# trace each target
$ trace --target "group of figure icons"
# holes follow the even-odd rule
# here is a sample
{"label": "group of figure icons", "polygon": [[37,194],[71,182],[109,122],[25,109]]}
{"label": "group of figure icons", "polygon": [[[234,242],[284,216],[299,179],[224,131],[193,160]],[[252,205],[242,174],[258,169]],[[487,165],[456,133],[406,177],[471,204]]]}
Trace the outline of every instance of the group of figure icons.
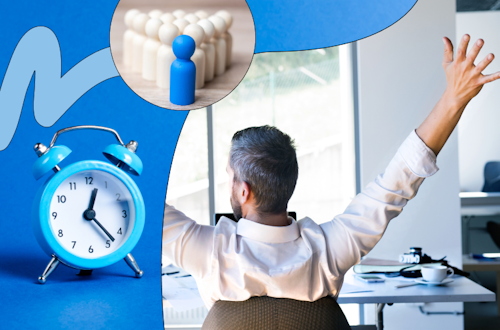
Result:
{"label": "group of figure icons", "polygon": [[233,17],[227,10],[221,10],[210,16],[207,12],[200,10],[194,13],[187,13],[181,9],[176,10],[171,13],[156,9],[144,14],[137,9],[129,9],[125,15],[125,23],[127,27],[123,39],[123,63],[134,71],[141,74],[143,79],[150,81],[156,81],[157,87],[170,89],[170,103],[178,105],[188,105],[195,102],[195,89],[201,89],[216,76],[222,75],[231,64],[233,37],[228,31],[233,22]]}

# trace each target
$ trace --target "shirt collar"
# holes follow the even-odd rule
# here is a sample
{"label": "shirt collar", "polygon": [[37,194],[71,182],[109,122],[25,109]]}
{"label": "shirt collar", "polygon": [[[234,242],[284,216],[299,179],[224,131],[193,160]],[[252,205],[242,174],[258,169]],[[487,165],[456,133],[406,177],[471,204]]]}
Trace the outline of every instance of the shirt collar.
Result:
{"label": "shirt collar", "polygon": [[268,243],[283,243],[295,240],[300,237],[299,229],[296,221],[292,217],[287,218],[291,220],[291,224],[287,226],[271,226],[262,224],[242,218],[237,223],[237,235],[249,238],[258,241]]}

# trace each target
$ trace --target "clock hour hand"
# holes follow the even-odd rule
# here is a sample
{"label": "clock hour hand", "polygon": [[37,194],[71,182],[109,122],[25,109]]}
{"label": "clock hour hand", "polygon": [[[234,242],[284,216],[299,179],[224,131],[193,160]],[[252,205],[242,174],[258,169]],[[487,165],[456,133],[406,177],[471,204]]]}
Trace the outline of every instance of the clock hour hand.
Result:
{"label": "clock hour hand", "polygon": [[88,210],[93,210],[96,197],[98,190],[97,188],[94,188],[92,192],[89,206]]}
{"label": "clock hour hand", "polygon": [[100,227],[109,238],[113,243],[115,239],[114,238],[100,223],[95,217],[92,220]]}

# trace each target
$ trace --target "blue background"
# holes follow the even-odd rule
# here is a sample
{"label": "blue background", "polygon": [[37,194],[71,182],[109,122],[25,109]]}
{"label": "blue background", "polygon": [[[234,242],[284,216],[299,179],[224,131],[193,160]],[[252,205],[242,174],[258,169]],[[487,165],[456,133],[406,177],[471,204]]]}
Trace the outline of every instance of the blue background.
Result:
{"label": "blue background", "polygon": [[[172,156],[187,112],[166,110],[147,103],[130,90],[121,77],[107,80],[93,88],[77,101],[55,125],[49,128],[41,127],[35,120],[33,114],[34,79],[30,82],[17,130],[8,148],[0,153],[0,307],[0,327],[7,329],[130,329],[134,328],[163,329],[160,265],[161,237],[164,200]],[[36,242],[30,222],[31,204],[37,190],[46,178],[36,181],[32,175],[32,166],[37,157],[33,150],[34,143],[41,142],[48,145],[56,130],[75,125],[101,125],[117,130],[125,143],[132,139],[139,141],[138,155],[144,163],[143,176],[134,179],[141,190],[146,204],[146,225],[141,239],[132,253],[145,273],[143,279],[136,279],[130,268],[123,262],[97,270],[89,277],[75,276],[77,271],[60,265],[44,285],[37,284],[37,277],[44,271],[49,259]],[[295,50],[331,46],[356,40],[377,32],[394,23],[412,7],[415,1],[406,0],[352,1],[336,1],[326,0],[311,2],[292,0],[282,1],[248,0],[256,25],[256,52]],[[3,2],[0,12],[0,77],[3,77],[13,51],[20,38],[33,26],[47,26],[57,35],[61,49],[63,74],[88,55],[109,46],[109,28],[117,1],[32,1]],[[108,133],[93,131],[78,131],[65,134],[57,141],[71,148],[73,152],[60,166],[87,159],[105,160],[101,150],[116,140]]]}
{"label": "blue background", "polygon": [[[150,104],[134,94],[118,76],[101,83],[82,96],[52,128],[42,128],[35,120],[33,114],[33,79],[28,89],[18,128],[9,147],[0,153],[0,208],[2,216],[0,222],[0,329],[124,329],[136,328],[163,329],[161,285],[161,241],[163,210],[167,181],[174,149],[187,112],[166,110]],[[146,207],[146,221],[142,237],[132,253],[144,272],[144,278],[136,279],[132,270],[122,261],[108,267],[98,269],[89,277],[76,276],[76,270],[60,265],[42,286],[37,283],[37,277],[42,273],[50,259],[42,250],[35,239],[30,221],[31,205],[36,192],[49,175],[37,181],[32,177],[32,166],[37,157],[33,150],[34,143],[41,142],[48,145],[56,130],[75,125],[97,125],[110,127],[118,131],[125,143],[133,139],[139,142],[137,154],[144,163],[144,171],[140,177],[133,177],[143,195]],[[43,25],[53,30],[59,40],[62,56],[62,72],[64,73],[84,58],[96,51],[109,46],[109,29],[116,1],[20,1],[11,3],[0,10],[0,26],[3,32],[0,36],[0,75],[3,76],[15,46],[24,33],[34,26]],[[56,143],[66,145],[74,151],[61,163],[61,167],[74,162],[87,159],[107,161],[102,152],[107,145],[117,142],[110,133],[94,131],[77,131],[63,134]]]}
{"label": "blue background", "polygon": [[249,6],[253,16],[256,32],[256,42],[255,53],[278,51],[302,50],[329,47],[344,44],[364,38],[383,30],[396,22],[408,12],[417,1],[412,0],[287,0],[246,0]]}

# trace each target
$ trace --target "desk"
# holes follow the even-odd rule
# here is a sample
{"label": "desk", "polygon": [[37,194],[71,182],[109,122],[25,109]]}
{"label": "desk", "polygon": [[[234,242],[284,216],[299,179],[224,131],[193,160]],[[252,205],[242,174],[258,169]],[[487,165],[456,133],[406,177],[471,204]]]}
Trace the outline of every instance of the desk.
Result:
{"label": "desk", "polygon": [[381,283],[367,284],[355,279],[349,271],[346,275],[345,282],[368,289],[375,290],[370,292],[351,293],[343,294],[341,289],[337,302],[340,304],[354,303],[359,304],[371,303],[377,305],[377,330],[383,330],[383,309],[386,304],[400,303],[455,302],[480,302],[495,301],[495,294],[487,289],[472,281],[464,277],[454,277],[454,282],[444,286],[431,286],[419,285],[397,289],[395,285],[403,283],[394,278]]}
{"label": "desk", "polygon": [[[478,302],[495,301],[495,294],[487,289],[472,281],[463,277],[454,277],[454,282],[444,286],[431,286],[419,285],[397,289],[395,285],[405,283],[409,283],[408,279],[400,278],[389,278],[383,283],[368,284],[354,278],[354,274],[351,269],[346,275],[344,282],[372,291],[355,293],[345,293],[341,290],[337,300],[339,304],[377,304],[377,330],[383,330],[383,309],[385,304],[402,303],[459,302]],[[206,309],[203,307],[196,310],[188,311],[190,317],[197,318],[199,323],[203,323],[203,320],[206,315]],[[166,301],[164,299],[164,311],[165,319],[178,317],[182,318],[187,316],[184,312],[178,316],[171,308],[167,309]],[[165,328],[171,327],[179,325],[165,325]],[[183,320],[175,320],[179,324],[183,323]]]}
{"label": "desk", "polygon": [[500,193],[496,192],[491,193],[475,192],[463,192],[459,194],[461,202],[461,213],[464,225],[463,230],[464,232],[463,253],[471,253],[469,232],[473,229],[475,230],[486,231],[486,228],[471,228],[470,224],[473,219],[480,217],[496,216],[500,215]]}
{"label": "desk", "polygon": [[489,216],[500,215],[500,193],[496,192],[491,193],[475,192],[461,192],[459,194],[461,202],[461,216]]}
{"label": "desk", "polygon": [[500,289],[500,260],[479,260],[470,258],[468,255],[463,255],[463,270],[468,272],[479,271],[491,271],[496,272],[497,294],[497,303],[498,315],[500,315],[500,303],[499,299]]}

